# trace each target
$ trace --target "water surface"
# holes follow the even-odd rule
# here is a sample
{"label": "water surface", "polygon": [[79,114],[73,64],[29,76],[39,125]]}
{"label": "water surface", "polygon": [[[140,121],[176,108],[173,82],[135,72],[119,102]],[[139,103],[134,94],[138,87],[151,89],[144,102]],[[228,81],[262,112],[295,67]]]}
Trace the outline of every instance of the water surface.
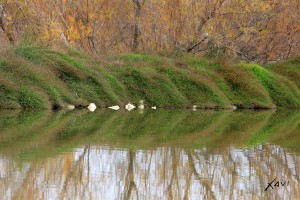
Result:
{"label": "water surface", "polygon": [[[172,111],[118,112],[101,110],[91,113],[85,110],[76,110],[71,112],[61,111],[57,112],[41,111],[30,112],[10,111],[0,111],[0,199],[187,199],[300,199],[299,179],[300,167],[300,112],[290,111],[239,111],[235,112],[223,111]],[[276,178],[271,189],[265,190],[269,183]],[[279,187],[274,186],[277,181],[281,181]]]}

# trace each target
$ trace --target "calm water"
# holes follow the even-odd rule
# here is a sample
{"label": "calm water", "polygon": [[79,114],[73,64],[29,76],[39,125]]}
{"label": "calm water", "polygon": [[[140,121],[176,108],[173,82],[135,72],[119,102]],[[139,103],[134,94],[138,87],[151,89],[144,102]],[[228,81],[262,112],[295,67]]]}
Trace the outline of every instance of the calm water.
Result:
{"label": "calm water", "polygon": [[[0,199],[155,199],[300,199],[300,111],[239,111],[235,112],[223,111],[150,111],[141,113],[137,111],[131,112],[97,111],[92,113],[83,110],[67,112],[50,112],[46,111],[34,112],[0,111]],[[268,183],[277,178],[267,190]]]}

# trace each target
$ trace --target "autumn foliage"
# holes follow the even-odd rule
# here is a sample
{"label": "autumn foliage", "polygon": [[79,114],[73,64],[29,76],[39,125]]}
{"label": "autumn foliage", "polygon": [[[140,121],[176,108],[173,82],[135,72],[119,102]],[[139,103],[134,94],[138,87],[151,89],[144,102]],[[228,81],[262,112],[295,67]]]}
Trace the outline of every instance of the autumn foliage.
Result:
{"label": "autumn foliage", "polygon": [[197,53],[213,56],[229,56],[250,62],[264,63],[275,62],[300,54],[300,2],[296,0],[289,0],[285,1],[277,0],[268,1],[254,0],[242,1],[238,0],[117,0],[6,0],[0,0],[0,44],[18,43],[24,39],[37,42],[46,46],[64,44],[95,55],[133,51],[152,52],[165,52],[175,54],[181,52]]}

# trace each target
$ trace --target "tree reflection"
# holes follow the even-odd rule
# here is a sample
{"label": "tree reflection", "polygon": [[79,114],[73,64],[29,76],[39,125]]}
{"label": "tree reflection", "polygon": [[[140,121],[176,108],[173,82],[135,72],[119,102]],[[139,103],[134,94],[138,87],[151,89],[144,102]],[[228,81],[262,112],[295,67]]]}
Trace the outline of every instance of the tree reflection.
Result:
{"label": "tree reflection", "polygon": [[[10,121],[0,122],[3,128],[0,135],[0,186],[0,199],[296,199],[300,199],[299,182],[300,164],[299,143],[300,115],[296,113],[255,112],[251,114],[220,112],[197,113],[193,116],[186,112],[178,114],[171,112],[159,114],[145,112],[143,115],[112,113],[99,113],[91,116],[84,112],[75,112],[74,114],[64,113],[42,115],[43,117],[31,117],[30,113],[26,114],[31,123],[13,118],[8,118],[18,123],[14,126]],[[266,184],[276,177],[281,181],[289,181],[290,185],[265,192]],[[127,122],[136,121],[140,122],[126,127]],[[37,128],[27,127],[27,124],[32,124]]]}
{"label": "tree reflection", "polygon": [[135,152],[131,150],[129,150],[128,153],[128,167],[127,174],[125,180],[125,190],[124,188],[125,194],[124,199],[127,200],[132,198],[134,194],[132,193],[135,192],[136,192],[136,198],[138,199],[138,193],[137,187],[135,183],[134,176],[134,172],[133,168],[135,156]]}
{"label": "tree reflection", "polygon": [[[140,151],[128,150],[125,157],[124,150],[112,149],[99,146],[78,148],[72,153],[67,153],[47,159],[43,162],[35,161],[29,162],[18,168],[17,163],[2,159],[1,171],[6,171],[6,181],[1,180],[1,194],[2,198],[8,198],[11,190],[12,199],[48,199],[53,198],[64,199],[68,198],[75,199],[97,199],[105,197],[112,199],[157,199],[165,198],[170,199],[231,199],[244,198],[248,199],[259,198],[289,198],[294,199],[299,198],[299,173],[300,155],[289,153],[281,147],[269,145],[247,149],[240,149],[229,147],[213,154],[205,149],[187,150],[175,147],[158,148],[151,151]],[[270,192],[264,192],[267,182],[278,176],[281,181],[290,181],[290,186],[275,189]]]}

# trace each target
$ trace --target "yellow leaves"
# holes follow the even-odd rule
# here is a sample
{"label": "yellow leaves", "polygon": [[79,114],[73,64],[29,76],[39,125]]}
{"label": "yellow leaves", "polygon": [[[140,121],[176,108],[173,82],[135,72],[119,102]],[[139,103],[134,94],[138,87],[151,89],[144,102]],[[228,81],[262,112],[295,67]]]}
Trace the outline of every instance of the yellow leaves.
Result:
{"label": "yellow leaves", "polygon": [[92,27],[88,26],[90,27],[87,27],[86,31],[86,35],[90,35],[91,34],[93,30]]}
{"label": "yellow leaves", "polygon": [[41,36],[42,41],[49,41],[51,38],[48,30],[44,30],[42,33],[42,38]]}
{"label": "yellow leaves", "polygon": [[107,19],[111,19],[111,18],[113,14],[112,10],[106,10],[105,15],[107,18]]}
{"label": "yellow leaves", "polygon": [[75,22],[75,17],[69,15],[67,18],[70,23],[70,24],[74,24]]}
{"label": "yellow leaves", "polygon": [[187,40],[188,38],[188,37],[184,32],[182,35],[183,40]]}
{"label": "yellow leaves", "polygon": [[[71,41],[75,41],[80,40],[84,38],[89,36],[92,32],[92,27],[88,23],[86,27],[81,20],[76,21],[75,17],[71,16],[68,16],[67,18],[69,22],[68,35],[69,40]],[[94,18],[95,16],[95,14],[91,13],[90,12],[89,17]],[[90,20],[92,20],[91,18]]]}
{"label": "yellow leaves", "polygon": [[69,39],[72,40],[76,40],[80,39],[80,35],[76,27],[72,25],[72,26],[69,27]]}
{"label": "yellow leaves", "polygon": [[55,37],[59,37],[60,33],[60,31],[53,25],[52,24],[50,31],[52,36]]}
{"label": "yellow leaves", "polygon": [[246,6],[245,11],[245,12],[250,13],[251,12],[251,8],[248,6]]}
{"label": "yellow leaves", "polygon": [[10,22],[12,21],[12,16],[11,15],[7,15],[6,18],[7,21]]}
{"label": "yellow leaves", "polygon": [[271,6],[266,2],[260,2],[259,5],[262,11],[265,12],[266,12],[271,9]]}
{"label": "yellow leaves", "polygon": [[96,13],[89,13],[88,15],[90,20],[94,19],[96,15],[94,14]]}
{"label": "yellow leaves", "polygon": [[78,30],[76,21],[74,16],[69,15],[68,14],[67,19],[69,23],[68,34],[68,38],[72,41],[74,41],[80,39],[81,36],[80,35]]}

